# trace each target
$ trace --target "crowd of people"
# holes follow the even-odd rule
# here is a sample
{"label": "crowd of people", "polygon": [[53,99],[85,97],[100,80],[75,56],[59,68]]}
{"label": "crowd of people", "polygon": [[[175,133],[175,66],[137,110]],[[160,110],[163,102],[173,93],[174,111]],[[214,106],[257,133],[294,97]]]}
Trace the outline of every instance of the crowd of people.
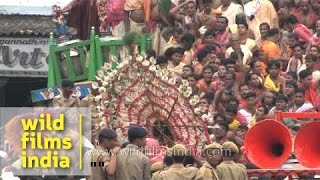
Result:
{"label": "crowd of people", "polygon": [[[208,130],[211,135],[212,144],[203,149],[203,161],[198,161],[197,157],[193,157],[193,162],[188,164],[188,156],[182,158],[174,155],[170,158],[166,156],[159,171],[153,173],[153,179],[247,179],[245,167],[252,168],[252,164],[246,159],[243,149],[245,133],[261,120],[268,119],[275,119],[276,112],[312,112],[320,110],[319,80],[320,74],[320,52],[319,48],[320,26],[319,14],[320,0],[280,0],[276,1],[266,0],[239,1],[225,0],[221,1],[217,0],[209,1],[202,0],[160,1],[149,1],[123,0],[124,14],[116,18],[111,17],[106,14],[101,19],[104,25],[99,29],[110,28],[114,36],[122,36],[125,31],[135,31],[139,33],[148,33],[152,40],[153,48],[148,51],[148,57],[153,56],[160,67],[168,70],[171,78],[175,78],[178,88],[182,80],[187,80],[192,89],[192,95],[198,95],[200,99],[199,105],[204,113],[212,114],[213,119],[208,121]],[[124,176],[131,175],[140,179],[151,179],[150,173],[145,173],[143,168],[125,172],[121,157],[114,174],[124,173]],[[304,124],[314,120],[307,119],[286,118],[283,123],[291,130],[293,136]],[[227,147],[232,150],[232,157],[218,156],[211,156],[205,153],[208,149],[223,148]],[[167,151],[173,151],[177,148],[184,149],[184,145],[178,144]],[[131,167],[138,167],[127,161],[128,171]],[[105,5],[99,1],[100,10]],[[156,167],[157,163],[153,163],[152,167]],[[127,148],[135,149],[131,145]],[[140,159],[141,163],[145,161]]]}
{"label": "crowd of people", "polygon": [[[103,128],[97,133],[98,145],[86,154],[86,158],[90,157],[97,161],[104,161],[107,166],[100,168],[96,167],[92,168],[93,175],[87,179],[115,179],[119,180],[140,179],[160,179],[164,180],[185,179],[203,179],[242,180],[248,179],[245,168],[255,168],[245,156],[244,147],[244,138],[247,131],[260,121],[267,119],[274,119],[277,111],[286,112],[309,112],[320,111],[320,51],[319,47],[320,41],[320,0],[314,0],[220,0],[165,0],[161,1],[145,0],[113,0],[105,1],[101,0],[97,2],[98,11],[110,10],[105,13],[99,13],[101,22],[100,32],[109,28],[114,36],[124,36],[126,32],[148,33],[152,40],[152,48],[147,53],[149,57],[153,56],[156,60],[156,64],[169,71],[170,78],[175,78],[178,87],[182,80],[187,80],[192,89],[192,94],[200,97],[199,105],[204,114],[212,114],[212,119],[208,121],[208,129],[212,142],[201,150],[201,156],[194,156],[184,144],[177,144],[165,150],[163,158],[159,161],[150,162],[151,158],[147,156],[140,151],[147,143],[146,137],[147,133],[145,129],[140,127],[131,127],[128,131],[128,143],[122,144],[121,149],[117,145],[117,134],[111,129]],[[81,106],[88,98],[78,102],[77,97],[70,98],[70,92],[67,98],[61,95],[54,100],[54,106],[64,106],[69,100],[69,106]],[[283,122],[291,130],[293,135],[305,124],[313,120],[286,118]],[[107,155],[95,157],[93,152],[101,152]],[[68,82],[64,87],[73,87],[72,83]],[[212,150],[229,153],[212,153]],[[103,152],[114,149],[111,154]]]}

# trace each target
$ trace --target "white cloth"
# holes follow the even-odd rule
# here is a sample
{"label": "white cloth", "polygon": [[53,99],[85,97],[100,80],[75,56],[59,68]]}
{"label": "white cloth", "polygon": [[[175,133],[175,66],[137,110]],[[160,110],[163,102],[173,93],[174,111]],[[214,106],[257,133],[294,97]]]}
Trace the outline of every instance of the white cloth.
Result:
{"label": "white cloth", "polygon": [[228,20],[229,21],[228,26],[233,25],[231,24],[236,24],[235,22],[235,18],[237,14],[243,13],[243,7],[241,5],[231,2],[231,3],[227,9],[227,10],[223,12],[222,11],[222,7],[221,5],[218,9],[218,11],[222,12],[222,13],[222,16],[226,17]]}
{"label": "white cloth", "polygon": [[[299,75],[299,72],[300,74],[302,64],[300,60],[298,60],[297,69],[296,70],[296,74]],[[289,72],[290,71],[290,67],[293,60],[293,58],[291,58],[288,63],[287,67],[286,72]]]}
{"label": "white cloth", "polygon": [[260,24],[265,22],[269,24],[272,28],[279,28],[279,20],[278,15],[271,1],[269,0],[254,0],[249,2],[244,5],[244,10],[247,17],[254,15],[254,18],[250,20],[248,19],[247,21],[250,29],[254,31],[256,39],[260,38],[260,30],[259,28]]}
{"label": "white cloth", "polygon": [[207,30],[205,26],[201,26],[201,28],[199,28],[199,31],[201,35],[204,35]]}
{"label": "white cloth", "polygon": [[256,14],[257,10],[261,7],[261,0],[254,0],[256,1],[252,1],[250,4],[249,2],[244,6],[244,10],[245,14],[249,17]]}
{"label": "white cloth", "polygon": [[[244,55],[243,60],[243,64],[245,65],[252,57],[252,53],[249,48],[245,45],[242,44],[240,45],[241,51]],[[229,57],[230,57],[231,53],[235,51],[234,50],[232,47],[229,47],[226,51],[226,56]]]}
{"label": "white cloth", "polygon": [[112,35],[115,37],[123,37],[125,34],[125,28],[124,21],[121,21],[119,24],[114,27],[111,28]]}
{"label": "white cloth", "polygon": [[[295,111],[294,112],[299,112],[299,113],[311,111],[314,107],[311,103],[307,102],[304,103],[304,104]],[[291,108],[290,110],[289,108],[289,112],[293,112]]]}
{"label": "white cloth", "polygon": [[246,120],[248,125],[249,124],[250,124],[252,120],[253,116],[253,115],[244,109],[240,109],[242,110],[239,110],[239,112]]}
{"label": "white cloth", "polygon": [[89,139],[84,136],[83,136],[82,140],[83,138],[83,144],[82,142],[83,146],[84,147],[88,147],[86,148],[93,149],[94,147],[94,146]]}

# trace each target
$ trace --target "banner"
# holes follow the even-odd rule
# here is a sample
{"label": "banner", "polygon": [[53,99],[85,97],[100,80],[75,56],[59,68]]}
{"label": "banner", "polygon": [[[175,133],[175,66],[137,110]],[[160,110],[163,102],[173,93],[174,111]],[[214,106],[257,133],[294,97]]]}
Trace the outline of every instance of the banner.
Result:
{"label": "banner", "polygon": [[47,77],[48,71],[48,60],[49,50],[48,39],[42,38],[0,38],[0,76],[15,77]]}
{"label": "banner", "polygon": [[[32,101],[33,103],[43,101],[50,100],[54,98],[56,96],[62,93],[62,91],[60,87],[54,87],[52,88],[48,88],[31,91],[32,99]],[[90,93],[90,83],[87,84],[75,85],[74,92],[79,98],[82,98],[86,96]]]}

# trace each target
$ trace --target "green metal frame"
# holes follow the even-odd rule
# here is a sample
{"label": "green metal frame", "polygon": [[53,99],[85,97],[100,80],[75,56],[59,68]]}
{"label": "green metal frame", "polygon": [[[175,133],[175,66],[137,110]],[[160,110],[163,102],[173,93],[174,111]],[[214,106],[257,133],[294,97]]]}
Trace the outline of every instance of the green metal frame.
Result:
{"label": "green metal frame", "polygon": [[[119,52],[117,48],[120,46],[125,46],[125,44],[122,38],[101,38],[98,36],[96,36],[95,39],[95,47],[97,58],[98,67],[99,67],[103,66],[105,58],[106,59],[108,58],[103,54],[109,55],[109,53],[117,57],[119,56]],[[138,45],[139,52],[142,54],[146,53],[146,52],[151,46],[151,40],[146,34],[142,34],[141,37],[140,37],[135,40],[133,44]],[[107,53],[105,53],[104,54],[103,49],[108,49]],[[129,51],[130,53],[130,47],[127,47],[126,45],[126,47]]]}
{"label": "green metal frame", "polygon": [[[92,27],[89,40],[79,41],[81,40],[75,42],[71,41],[64,44],[58,45],[54,38],[52,33],[50,34],[49,47],[49,61],[48,84],[47,82],[48,87],[54,87],[60,85],[63,79],[61,73],[61,66],[60,61],[59,54],[63,53],[66,59],[67,78],[74,82],[85,81],[91,81],[95,80],[97,70],[101,68],[105,62],[106,56],[104,56],[104,49],[107,49],[107,55],[111,54],[116,56],[120,55],[117,49],[120,46],[124,46],[124,41],[120,38],[101,38],[95,35],[95,31]],[[146,53],[147,49],[151,47],[151,41],[147,35],[143,34],[133,42],[138,45],[140,53]],[[80,75],[76,75],[73,65],[73,61],[70,55],[70,49],[76,49],[79,51],[80,59],[80,65],[83,73]],[[90,52],[88,68],[86,65],[86,56],[85,49],[90,46]]]}

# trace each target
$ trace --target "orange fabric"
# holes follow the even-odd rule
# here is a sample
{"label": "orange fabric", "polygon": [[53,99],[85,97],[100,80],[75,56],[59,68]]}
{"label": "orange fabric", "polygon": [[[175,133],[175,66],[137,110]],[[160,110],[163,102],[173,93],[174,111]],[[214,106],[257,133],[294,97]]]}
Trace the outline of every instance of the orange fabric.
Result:
{"label": "orange fabric", "polygon": [[262,61],[261,66],[262,72],[261,72],[264,77],[267,76],[268,72],[267,74],[267,65],[263,62]]}
{"label": "orange fabric", "polygon": [[151,0],[144,0],[144,6],[143,4],[145,13],[146,22],[149,22],[151,14]]}
{"label": "orange fabric", "polygon": [[203,66],[199,63],[195,65],[194,68],[194,72],[197,74],[201,74],[202,72]]}
{"label": "orange fabric", "polygon": [[143,8],[145,13],[145,18],[147,22],[150,20],[151,12],[151,0],[127,0],[125,1],[124,10],[129,11],[135,10]]}
{"label": "orange fabric", "polygon": [[204,92],[208,91],[209,87],[206,83],[204,79],[200,79],[198,82],[199,88],[201,91],[206,91]]}
{"label": "orange fabric", "polygon": [[316,86],[314,82],[312,82],[309,88],[309,90],[308,88],[305,92],[305,100],[311,102],[314,106],[316,103],[317,94],[316,90]]}
{"label": "orange fabric", "polygon": [[280,57],[281,55],[281,50],[278,45],[271,41],[266,40],[261,43],[261,49],[267,54],[268,60],[269,60],[276,57]]}

